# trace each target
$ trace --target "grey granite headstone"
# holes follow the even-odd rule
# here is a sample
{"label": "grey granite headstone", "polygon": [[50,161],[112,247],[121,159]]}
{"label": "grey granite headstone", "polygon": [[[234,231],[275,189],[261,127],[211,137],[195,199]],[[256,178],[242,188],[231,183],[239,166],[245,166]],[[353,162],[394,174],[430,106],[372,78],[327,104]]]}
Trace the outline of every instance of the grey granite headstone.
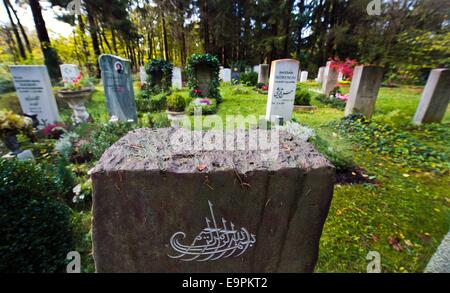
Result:
{"label": "grey granite headstone", "polygon": [[233,84],[239,84],[240,82],[240,72],[237,70],[232,70],[231,75],[231,80]]}
{"label": "grey granite headstone", "polygon": [[201,93],[200,93],[202,97],[209,97],[209,90],[211,79],[211,68],[206,65],[201,65],[197,67],[196,72],[197,77],[198,81],[198,86]]}
{"label": "grey granite headstone", "polygon": [[23,112],[29,114],[36,114],[42,126],[47,123],[54,123],[60,121],[59,113],[53,91],[47,68],[45,65],[20,65],[18,66],[10,66],[10,70],[13,78],[13,80],[20,103]]}
{"label": "grey granite headstone", "polygon": [[64,83],[64,84],[73,83],[76,78],[80,75],[80,70],[78,66],[73,64],[61,64],[60,67],[62,79]]}
{"label": "grey granite headstone", "polygon": [[376,101],[383,77],[383,68],[375,66],[357,66],[355,68],[350,90],[350,92],[345,111],[345,116],[355,113],[359,113],[369,118],[371,117],[374,111]]}
{"label": "grey granite headstone", "polygon": [[102,74],[102,78],[106,97],[107,108],[110,116],[114,116],[121,120],[126,121],[130,120],[137,121],[136,105],[135,105],[133,84],[131,68],[131,61],[112,55],[103,54],[99,58],[99,62]]}
{"label": "grey granite headstone", "polygon": [[333,90],[336,86],[338,82],[338,70],[332,66],[333,61],[330,61],[326,63],[328,64],[324,70],[324,78],[322,88],[322,93],[328,96]]}
{"label": "grey granite headstone", "polygon": [[[275,142],[277,149],[272,160],[263,160],[259,150],[231,150],[215,139],[213,148],[199,150],[178,145],[173,137],[177,134],[194,135],[189,130],[169,128],[150,129],[133,130],[105,152],[92,172],[93,192],[92,230],[93,252],[96,269],[98,273],[113,272],[203,273],[222,272],[232,273],[245,272],[313,272],[318,256],[319,242],[332,197],[335,171],[332,165],[308,143],[286,132],[281,132]],[[225,136],[228,144],[250,145],[249,137],[256,136],[251,131],[244,133],[244,140],[237,141],[236,136]],[[211,132],[198,132],[195,136],[196,141],[210,138]]]}
{"label": "grey granite headstone", "polygon": [[450,98],[450,69],[433,69],[430,74],[426,85],[423,92],[421,100],[413,120],[413,123],[418,124],[426,123],[441,122],[444,116],[448,106]]}
{"label": "grey granite headstone", "polygon": [[267,84],[269,81],[269,65],[267,64],[260,64],[258,78],[258,83],[262,83]]}

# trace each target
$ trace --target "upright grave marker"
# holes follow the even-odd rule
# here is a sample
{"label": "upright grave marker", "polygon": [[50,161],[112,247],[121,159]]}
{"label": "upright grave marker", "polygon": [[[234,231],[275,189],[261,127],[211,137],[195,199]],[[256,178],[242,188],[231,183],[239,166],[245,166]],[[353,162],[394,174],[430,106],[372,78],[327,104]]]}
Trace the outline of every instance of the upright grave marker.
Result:
{"label": "upright grave marker", "polygon": [[300,82],[307,82],[308,78],[308,71],[301,71],[300,80]]}
{"label": "upright grave marker", "polygon": [[338,70],[333,66],[332,65],[333,61],[331,61],[327,62],[327,65],[324,71],[324,78],[322,88],[322,93],[328,96],[331,92],[336,86],[338,82]]}
{"label": "upright grave marker", "polygon": [[62,78],[64,84],[73,83],[77,78],[80,74],[80,70],[78,66],[73,64],[61,64],[60,67]]}
{"label": "upright grave marker", "polygon": [[224,68],[222,71],[222,78],[223,82],[231,82],[231,69],[227,68]]}
{"label": "upright grave marker", "polygon": [[258,65],[254,65],[253,68],[253,72],[255,72],[259,74],[259,70],[260,66]]}
{"label": "upright grave marker", "polygon": [[145,70],[145,67],[144,66],[140,66],[140,84],[143,85],[147,82],[148,76]]}
{"label": "upright grave marker", "polygon": [[134,97],[133,81],[131,73],[131,64],[130,60],[111,55],[104,54],[99,57],[99,61],[106,99],[107,107],[110,117],[114,116],[121,120],[126,121],[131,120],[136,121],[137,119],[136,107]]}
{"label": "upright grave marker", "polygon": [[374,111],[376,101],[383,76],[383,68],[376,66],[357,66],[355,68],[350,90],[350,92],[345,111],[345,116],[355,113],[359,113],[369,118],[371,117]]}
{"label": "upright grave marker", "polygon": [[262,83],[267,84],[269,80],[269,65],[267,64],[260,64],[259,69],[258,79],[258,83]]}
{"label": "upright grave marker", "polygon": [[180,67],[175,67],[173,68],[172,81],[172,87],[175,89],[181,90],[182,88],[182,71]]}
{"label": "upright grave marker", "polygon": [[240,82],[240,73],[238,68],[234,68],[231,73],[231,80],[233,84],[239,84]]}
{"label": "upright grave marker", "polygon": [[10,69],[16,90],[21,106],[23,112],[29,114],[37,114],[37,118],[40,122],[43,125],[60,121],[59,113],[53,92],[50,79],[46,65],[19,65],[17,66],[10,66]]}
{"label": "upright grave marker", "polygon": [[299,63],[297,60],[289,59],[282,59],[280,60],[276,60],[272,62],[270,76],[268,98],[266,112],[266,119],[271,121],[278,116],[282,117],[285,122],[291,119],[293,110],[296,90],[296,82],[298,77]]}
{"label": "upright grave marker", "polygon": [[441,122],[444,116],[448,106],[450,98],[450,69],[433,69],[429,76],[421,98],[420,102],[413,120],[414,124]]}
{"label": "upright grave marker", "polygon": [[320,67],[318,73],[318,77],[317,75],[316,81],[320,83],[323,83],[325,68],[326,67]]}

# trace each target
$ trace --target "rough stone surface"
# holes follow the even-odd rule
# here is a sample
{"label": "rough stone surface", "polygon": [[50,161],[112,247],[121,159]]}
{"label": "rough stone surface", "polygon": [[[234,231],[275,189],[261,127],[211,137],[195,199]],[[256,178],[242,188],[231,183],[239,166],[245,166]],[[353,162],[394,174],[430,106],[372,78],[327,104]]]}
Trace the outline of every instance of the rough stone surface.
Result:
{"label": "rough stone surface", "polygon": [[413,122],[416,124],[441,122],[447,109],[450,99],[450,69],[436,69],[431,71],[418,108],[417,109]]}
{"label": "rough stone surface", "polygon": [[431,259],[427,266],[425,270],[426,273],[450,273],[450,231],[444,238],[441,243],[437,250]]}
{"label": "rough stone surface", "polygon": [[[238,150],[233,151],[174,149],[170,139],[177,130],[173,128],[160,129],[139,129],[131,132],[106,151],[92,172],[93,188],[93,251],[97,272],[313,272],[317,258],[319,241],[332,197],[335,171],[333,166],[309,144],[286,132],[280,132],[279,151],[275,160],[265,161],[261,159],[260,151]],[[176,255],[170,241],[175,232],[183,231],[186,237],[180,242],[190,246],[206,227],[205,216],[210,220],[215,218],[222,228],[222,221],[232,222],[237,230],[243,227],[256,237],[256,242],[239,256],[203,261],[185,261],[168,257]],[[197,143],[200,136],[205,137],[212,132],[198,132]],[[211,216],[210,201],[215,215]],[[245,132],[247,141],[250,132]]]}
{"label": "rough stone surface", "polygon": [[348,100],[345,111],[345,116],[355,113],[359,113],[369,118],[371,117],[374,111],[376,101],[383,77],[383,68],[375,66],[358,66],[355,67]]}

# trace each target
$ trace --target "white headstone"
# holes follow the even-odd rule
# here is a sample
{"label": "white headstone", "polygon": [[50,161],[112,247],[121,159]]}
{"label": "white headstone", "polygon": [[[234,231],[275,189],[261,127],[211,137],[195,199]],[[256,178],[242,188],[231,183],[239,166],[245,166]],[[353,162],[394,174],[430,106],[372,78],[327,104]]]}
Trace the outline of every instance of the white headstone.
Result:
{"label": "white headstone", "polygon": [[172,82],[172,86],[174,89],[178,89],[181,90],[182,88],[182,71],[180,67],[174,67],[173,69]]}
{"label": "white headstone", "polygon": [[64,84],[73,83],[76,78],[80,75],[80,70],[78,66],[73,64],[61,64],[60,67],[60,69],[62,77]]}
{"label": "white headstone", "polygon": [[266,112],[266,119],[272,121],[278,116],[282,117],[284,121],[288,121],[292,118],[296,89],[296,82],[298,77],[299,65],[299,61],[291,59],[284,59],[272,61],[270,74],[268,98]]}
{"label": "white headstone", "polygon": [[260,66],[259,65],[255,65],[254,67],[253,65],[253,72],[255,72],[259,74],[259,70]]}
{"label": "white headstone", "polygon": [[308,71],[302,71],[301,74],[300,78],[300,82],[306,82],[308,79]]}
{"label": "white headstone", "polygon": [[231,82],[231,69],[227,68],[225,68],[224,70],[223,68],[222,76],[222,80],[225,82]]}
{"label": "white headstone", "polygon": [[338,77],[338,81],[342,81],[343,79],[343,73],[341,72],[339,72]]}
{"label": "white headstone", "polygon": [[145,70],[145,67],[144,66],[140,66],[140,81],[141,85],[145,84],[147,82],[148,76]]}
{"label": "white headstone", "polygon": [[325,67],[320,67],[318,73],[318,75],[316,79],[317,82],[321,83],[323,82]]}
{"label": "white headstone", "polygon": [[22,110],[24,113],[37,114],[37,117],[41,123],[43,125],[60,121],[59,113],[53,92],[47,68],[45,65],[20,65],[18,66],[10,66],[10,70],[12,75],[17,94],[18,95]]}

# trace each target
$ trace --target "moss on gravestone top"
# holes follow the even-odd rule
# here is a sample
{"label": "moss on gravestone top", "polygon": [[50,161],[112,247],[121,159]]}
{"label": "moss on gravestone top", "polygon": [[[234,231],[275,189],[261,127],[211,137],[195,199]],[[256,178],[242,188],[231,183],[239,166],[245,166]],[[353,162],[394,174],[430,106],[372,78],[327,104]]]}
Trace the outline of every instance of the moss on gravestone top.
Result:
{"label": "moss on gravestone top", "polygon": [[[276,171],[274,170],[297,168],[306,170],[322,168],[334,168],[320,153],[314,149],[312,145],[285,131],[279,131],[279,140],[275,140],[267,150],[249,150],[248,143],[250,137],[255,137],[255,130],[241,132],[246,142],[246,150],[229,150],[194,148],[193,143],[201,141],[200,136],[204,139],[213,137],[213,132],[192,132],[184,129],[168,128],[158,129],[138,129],[130,132],[107,150],[94,168],[93,173],[124,170],[135,171],[144,170],[148,171],[155,170],[164,172],[185,173],[192,173],[201,172],[206,173],[234,169],[241,174],[258,170]],[[186,137],[192,137],[191,141],[185,140],[185,144],[180,145],[174,143],[176,137]],[[228,134],[229,141],[236,141],[238,136]],[[243,146],[243,139],[235,145]],[[219,142],[213,145],[226,145]]]}

